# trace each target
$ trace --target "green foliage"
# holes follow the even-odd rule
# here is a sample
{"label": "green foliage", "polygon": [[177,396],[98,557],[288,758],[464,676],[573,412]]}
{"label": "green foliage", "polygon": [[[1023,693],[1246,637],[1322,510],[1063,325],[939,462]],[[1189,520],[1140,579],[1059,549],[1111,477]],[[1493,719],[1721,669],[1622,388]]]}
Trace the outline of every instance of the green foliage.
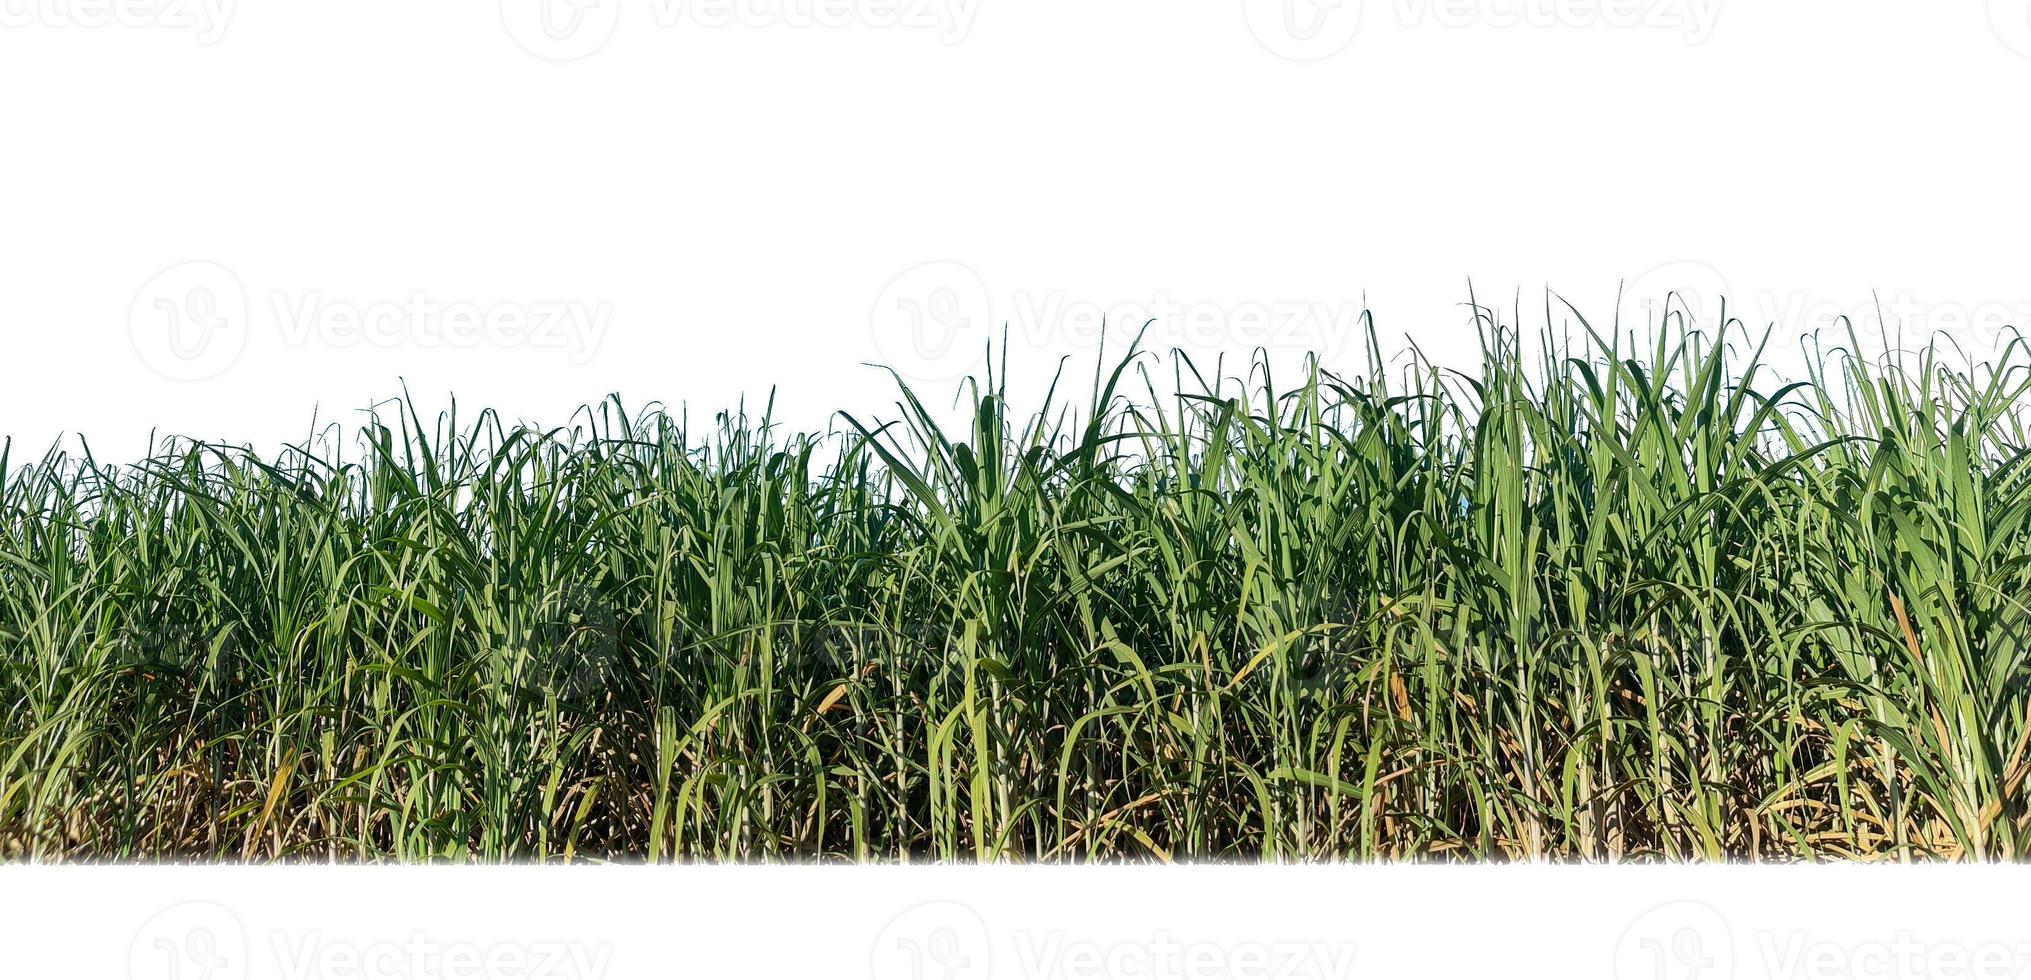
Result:
{"label": "green foliage", "polygon": [[906,385],[894,421],[846,420],[833,435],[789,435],[736,411],[695,433],[680,416],[602,403],[555,431],[450,415],[428,424],[397,402],[340,453],[327,438],[275,455],[179,441],[121,468],[62,452],[0,461],[0,852],[15,859],[621,860],[2022,859],[2029,851],[2031,516],[2023,369],[2014,340],[1992,363],[1951,368],[1936,349],[1871,363],[1835,349],[1795,385],[1769,381],[1760,342],[1734,327],[1711,337],[1674,322],[1640,346],[1614,332],[1524,346],[1483,310],[1483,363],[1471,375],[1380,357],[1371,328],[1359,377],[1311,371],[1286,389],[1259,363],[1239,382],[1180,357],[1136,356],[1094,379],[1091,401],[1017,418],[995,376],[968,386],[966,428],[949,431]]}

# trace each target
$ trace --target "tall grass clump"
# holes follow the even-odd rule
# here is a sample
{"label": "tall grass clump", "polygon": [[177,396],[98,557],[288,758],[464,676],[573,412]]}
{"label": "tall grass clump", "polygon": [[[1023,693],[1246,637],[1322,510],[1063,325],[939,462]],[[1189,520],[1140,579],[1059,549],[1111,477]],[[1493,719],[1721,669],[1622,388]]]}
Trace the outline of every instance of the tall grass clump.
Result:
{"label": "tall grass clump", "polygon": [[1278,378],[1260,361],[1238,380],[1177,355],[1126,359],[1067,405],[1060,382],[1036,415],[1011,412],[1005,371],[967,386],[957,427],[906,386],[890,420],[844,416],[832,434],[800,435],[737,411],[695,428],[681,415],[602,402],[556,430],[385,406],[352,438],[318,437],[278,454],[179,440],[119,467],[66,451],[0,457],[0,853],[11,860],[1325,860],[2018,860],[2030,853],[2031,483],[2025,367],[2015,340],[1978,364],[1941,348],[1863,359],[1852,343],[1815,351],[1797,381],[1774,379],[1762,339],[1733,324],[1704,334],[1673,318],[1646,340],[1613,329],[1520,339],[1484,310],[1478,369],[1381,357],[1371,327],[1361,370]]}

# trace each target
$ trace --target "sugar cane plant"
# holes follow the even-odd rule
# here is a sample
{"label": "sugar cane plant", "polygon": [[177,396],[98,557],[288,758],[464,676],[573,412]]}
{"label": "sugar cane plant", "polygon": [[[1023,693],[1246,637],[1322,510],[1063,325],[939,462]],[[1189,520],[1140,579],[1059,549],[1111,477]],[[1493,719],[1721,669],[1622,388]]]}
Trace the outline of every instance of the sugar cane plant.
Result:
{"label": "sugar cane plant", "polygon": [[1005,368],[965,386],[958,425],[906,384],[886,419],[842,415],[829,433],[784,433],[767,413],[727,412],[695,427],[682,413],[605,401],[555,429],[387,404],[347,437],[326,433],[280,453],[178,440],[120,466],[75,449],[0,453],[0,851],[6,860],[625,861],[2014,860],[2031,855],[2031,438],[2022,343],[1965,357],[1944,342],[1880,358],[1837,336],[1790,382],[1774,377],[1764,335],[1738,324],[1574,325],[1522,335],[1479,309],[1479,365],[1384,356],[1369,324],[1358,369],[1279,377],[1261,359],[1237,376],[1181,355],[1132,354],[1082,382],[1016,390],[1044,408],[1016,414]]}

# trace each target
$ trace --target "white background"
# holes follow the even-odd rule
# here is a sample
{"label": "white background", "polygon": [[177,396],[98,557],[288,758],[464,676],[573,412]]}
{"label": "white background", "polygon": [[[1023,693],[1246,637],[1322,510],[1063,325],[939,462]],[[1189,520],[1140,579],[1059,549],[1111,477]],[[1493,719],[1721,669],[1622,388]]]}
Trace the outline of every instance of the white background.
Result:
{"label": "white background", "polygon": [[[37,451],[67,432],[116,457],[141,451],[149,430],[271,444],[402,390],[550,422],[610,392],[712,411],[775,388],[786,421],[821,428],[837,408],[880,413],[891,391],[875,360],[940,391],[1006,323],[1021,391],[1063,354],[1091,364],[1094,312],[1190,310],[1199,328],[1164,335],[1194,350],[1345,361],[1345,313],[1371,308],[1385,337],[1471,367],[1466,285],[1539,323],[1549,288],[1597,321],[1643,321],[1671,288],[1794,338],[1881,298],[1905,329],[1983,348],[2031,307],[2024,96],[2031,91],[2031,8],[2024,2],[1581,0],[1381,0],[1283,8],[1282,0],[971,0],[957,8],[912,2],[897,25],[876,0],[825,7],[834,25],[806,23],[812,5],[751,0],[736,10],[593,4],[578,35],[531,34],[536,2],[241,3],[216,20],[186,0],[0,0],[0,432]],[[1794,938],[1853,957],[1863,939],[1909,927],[1936,950],[2014,940],[2022,878],[1988,872],[1760,877],[1732,871],[1295,871],[917,873],[827,870],[262,872],[0,871],[6,974],[119,976],[124,957],[244,936],[253,975],[273,975],[276,928],[318,922],[323,946],[404,941],[418,928],[440,945],[571,938],[614,946],[608,977],[685,975],[977,977],[944,958],[912,966],[892,958],[913,935],[965,953],[973,921],[944,909],[894,935],[887,925],[916,902],[959,897],[986,923],[995,977],[1033,976],[1015,943],[1054,935],[1121,948],[1172,936],[1232,953],[1250,943],[1354,941],[1362,975],[1698,977],[1835,975],[1767,958]],[[438,332],[452,307],[537,319],[572,309],[605,326],[596,345],[503,332],[448,344]],[[1647,911],[1692,896],[1723,909],[1721,933],[1703,911]],[[222,953],[180,976],[237,980]],[[1732,941],[1739,969],[1694,969]],[[376,319],[371,339],[343,332],[349,313]],[[168,976],[169,961],[141,959],[135,976]]]}
{"label": "white background", "polygon": [[350,980],[356,978],[531,980],[666,980],[685,977],[880,980],[1348,980],[1415,978],[1590,980],[2011,980],[2031,973],[2031,938],[2023,926],[2021,873],[1999,868],[1811,868],[1355,867],[1146,868],[707,868],[9,869],[0,899],[0,929],[8,977],[174,978],[178,980]]}
{"label": "white background", "polygon": [[[104,456],[139,453],[149,430],[272,444],[401,391],[549,423],[611,392],[708,413],[776,390],[782,419],[822,428],[836,409],[881,413],[892,398],[881,360],[946,397],[987,340],[1009,326],[1018,394],[1041,391],[1056,356],[1092,365],[1098,310],[1120,324],[1180,309],[1159,323],[1159,344],[1347,363],[1346,318],[1368,307],[1385,338],[1472,367],[1467,288],[1541,325],[1549,288],[1605,324],[1625,283],[1624,325],[1643,320],[1670,289],[1729,294],[1731,313],[1794,336],[1881,297],[1910,334],[1939,330],[1986,350],[2002,322],[2031,321],[2024,97],[2031,89],[2031,6],[2021,0],[1920,4],[1897,0],[1288,0],[1304,40],[1285,32],[1285,0],[822,0],[534,0],[323,4],[194,0],[0,0],[0,329],[5,331],[0,431],[37,452],[61,433],[85,434]],[[412,300],[532,317],[573,307],[605,323],[597,344],[511,334],[441,342],[431,314],[381,316]],[[543,3],[586,6],[582,31],[554,43],[531,29]],[[379,316],[373,338],[319,332],[320,316]],[[172,309],[180,318],[189,361],[167,346]],[[236,287],[246,313],[213,314]]]}

